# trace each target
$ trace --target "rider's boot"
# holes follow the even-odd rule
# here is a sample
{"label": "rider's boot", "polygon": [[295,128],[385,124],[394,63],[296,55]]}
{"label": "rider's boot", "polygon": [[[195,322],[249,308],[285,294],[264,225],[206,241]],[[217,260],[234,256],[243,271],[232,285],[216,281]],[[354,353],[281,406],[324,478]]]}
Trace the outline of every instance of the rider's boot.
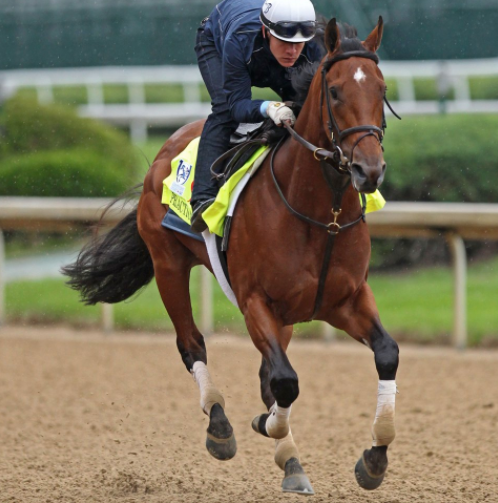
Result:
{"label": "rider's boot", "polygon": [[206,200],[202,200],[196,201],[192,203],[191,227],[192,231],[200,233],[207,229],[207,225],[202,217],[202,213],[214,202],[215,198],[213,197]]}

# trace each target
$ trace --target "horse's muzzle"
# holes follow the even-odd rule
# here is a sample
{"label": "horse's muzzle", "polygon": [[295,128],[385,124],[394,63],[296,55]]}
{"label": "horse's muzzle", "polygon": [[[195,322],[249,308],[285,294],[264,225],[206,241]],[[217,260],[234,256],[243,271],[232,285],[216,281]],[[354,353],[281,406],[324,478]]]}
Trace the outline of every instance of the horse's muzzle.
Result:
{"label": "horse's muzzle", "polygon": [[368,193],[374,193],[381,184],[384,178],[386,163],[382,160],[373,166],[362,162],[354,162],[351,167],[351,178],[353,187],[359,192]]}

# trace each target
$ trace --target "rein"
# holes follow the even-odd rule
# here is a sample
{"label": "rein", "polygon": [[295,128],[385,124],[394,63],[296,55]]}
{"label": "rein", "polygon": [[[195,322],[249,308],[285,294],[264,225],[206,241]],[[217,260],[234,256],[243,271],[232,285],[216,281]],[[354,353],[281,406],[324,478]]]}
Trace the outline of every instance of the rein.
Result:
{"label": "rein", "polygon": [[[386,126],[385,114],[383,110],[382,126],[368,125],[360,125],[341,130],[338,125],[333,114],[329,90],[327,89],[326,76],[327,72],[335,62],[355,57],[359,57],[373,60],[378,64],[379,60],[376,54],[357,51],[353,51],[346,53],[340,54],[322,64],[322,84],[320,102],[321,117],[323,122],[323,105],[325,96],[328,118],[328,127],[333,147],[332,151],[316,146],[295,132],[288,120],[283,123],[290,135],[303,146],[312,152],[315,159],[319,161],[324,177],[332,191],[334,196],[331,212],[333,216],[333,221],[327,224],[315,220],[297,211],[290,205],[282,191],[276,178],[274,168],[274,158],[282,143],[283,137],[272,152],[270,163],[270,171],[278,194],[289,212],[304,222],[326,230],[328,234],[314,305],[314,309],[309,321],[314,320],[322,305],[325,285],[336,236],[340,232],[353,226],[361,221],[365,221],[366,199],[365,195],[361,193],[362,202],[361,215],[355,220],[342,226],[338,222],[338,218],[342,211],[341,206],[343,196],[351,181],[351,169],[354,157],[354,150],[363,139],[369,136],[375,136],[381,146]],[[350,160],[345,156],[339,145],[348,135],[361,132],[365,133],[357,139],[353,146]],[[384,100],[393,114],[399,119],[402,119],[394,112],[385,95]],[[333,161],[333,166],[326,162],[327,158]],[[336,168],[330,171],[330,167]]]}
{"label": "rein", "polygon": [[[274,157],[281,146],[285,137],[283,137],[272,152],[270,162],[270,169],[276,190],[289,212],[306,223],[311,224],[324,229],[331,235],[336,235],[341,231],[353,226],[364,219],[366,206],[366,198],[362,193],[362,214],[354,221],[344,225],[339,225],[337,220],[342,210],[340,207],[345,190],[349,184],[350,179],[347,179],[347,183],[342,187],[340,191],[337,191],[337,186],[329,179],[328,174],[323,173],[334,194],[334,202],[331,212],[334,217],[333,222],[326,224],[313,219],[297,211],[290,205],[282,191],[279,184],[274,171]],[[345,176],[336,172],[332,172],[338,177]],[[327,164],[322,161],[322,169],[325,169]]]}

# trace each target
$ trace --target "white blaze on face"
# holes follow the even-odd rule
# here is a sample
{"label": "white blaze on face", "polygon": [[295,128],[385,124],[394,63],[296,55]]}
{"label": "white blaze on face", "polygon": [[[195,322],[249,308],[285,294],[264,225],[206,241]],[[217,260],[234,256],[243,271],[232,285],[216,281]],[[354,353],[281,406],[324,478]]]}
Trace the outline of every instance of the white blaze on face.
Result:
{"label": "white blaze on face", "polygon": [[366,76],[364,72],[362,70],[360,65],[356,71],[354,75],[354,80],[360,84],[362,82],[366,79]]}

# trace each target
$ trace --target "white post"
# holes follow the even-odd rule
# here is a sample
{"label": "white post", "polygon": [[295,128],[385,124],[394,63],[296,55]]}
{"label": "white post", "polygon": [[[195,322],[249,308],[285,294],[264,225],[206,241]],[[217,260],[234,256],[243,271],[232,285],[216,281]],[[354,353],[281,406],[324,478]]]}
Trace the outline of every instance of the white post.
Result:
{"label": "white post", "polygon": [[135,80],[129,81],[127,85],[128,89],[128,100],[130,104],[138,104],[143,105],[146,101],[146,97],[144,85],[144,81],[135,77]]}
{"label": "white post", "polygon": [[200,306],[201,311],[200,314],[200,328],[202,333],[206,336],[210,335],[214,332],[213,313],[213,299],[212,276],[209,270],[205,267],[201,267],[201,271]]}
{"label": "white post", "polygon": [[457,349],[464,349],[467,344],[467,324],[466,301],[466,252],[463,239],[457,233],[449,232],[445,236],[451,251],[453,261],[454,281],[454,307],[453,330],[453,338],[454,344]]}
{"label": "white post", "polygon": [[131,120],[130,125],[130,136],[133,143],[145,143],[147,140],[148,134],[147,121],[140,119],[136,118]]}
{"label": "white post", "polygon": [[397,85],[398,91],[399,101],[416,102],[415,89],[412,76],[402,76],[396,78]]}
{"label": "white post", "polygon": [[331,325],[325,322],[321,322],[321,334],[323,338],[326,342],[330,342],[334,340],[335,340],[337,333],[336,329]]}
{"label": "white post", "polygon": [[102,303],[102,327],[105,333],[111,333],[114,329],[114,320],[113,305],[106,303]]}
{"label": "white post", "polygon": [[190,103],[197,104],[201,102],[201,95],[198,82],[191,83],[193,82],[184,82],[183,87],[184,103]]}
{"label": "white post", "polygon": [[89,104],[95,106],[103,106],[105,101],[104,97],[104,93],[103,84],[101,80],[97,78],[90,78],[92,79],[87,79],[86,83],[87,95],[87,99]]}
{"label": "white post", "polygon": [[0,326],[4,324],[5,320],[5,280],[4,276],[5,264],[5,246],[3,233],[0,229]]}

